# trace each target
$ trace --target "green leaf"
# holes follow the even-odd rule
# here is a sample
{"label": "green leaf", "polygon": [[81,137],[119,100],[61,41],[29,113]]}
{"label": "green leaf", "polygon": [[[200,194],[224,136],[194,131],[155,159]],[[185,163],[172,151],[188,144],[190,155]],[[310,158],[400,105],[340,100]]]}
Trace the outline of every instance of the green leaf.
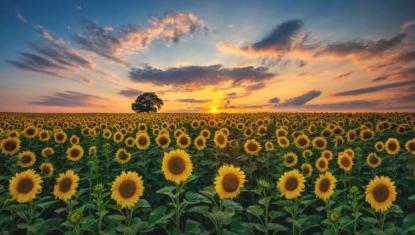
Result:
{"label": "green leaf", "polygon": [[247,209],[247,212],[258,217],[260,217],[263,213],[264,212],[262,208],[256,205],[251,205],[253,206],[249,206]]}
{"label": "green leaf", "polygon": [[275,232],[279,232],[286,231],[289,229],[285,226],[277,223],[269,223],[267,226],[268,230]]}
{"label": "green leaf", "polygon": [[140,208],[149,208],[151,207],[148,201],[144,199],[140,199],[137,204],[137,207]]}
{"label": "green leaf", "polygon": [[192,207],[186,210],[187,213],[195,213],[204,214],[208,212],[209,212],[209,207],[207,206],[196,206]]}
{"label": "green leaf", "polygon": [[166,221],[172,214],[172,213],[166,215],[166,210],[168,209],[164,206],[160,206],[150,212],[149,218],[147,224],[147,229],[151,228],[157,225]]}
{"label": "green leaf", "polygon": [[175,189],[177,187],[171,186],[168,186],[164,187],[158,190],[157,193],[166,195],[172,197],[174,197],[174,194],[172,193]]}
{"label": "green leaf", "polygon": [[126,220],[126,217],[122,215],[117,214],[113,214],[106,217],[109,218],[107,219],[114,221],[122,221]]}
{"label": "green leaf", "polygon": [[361,220],[366,223],[371,224],[377,224],[378,222],[378,220],[372,217],[362,217]]}
{"label": "green leaf", "polygon": [[415,231],[415,213],[410,213],[412,214],[407,215],[403,220],[401,227],[402,231],[402,234],[409,234],[407,233]]}
{"label": "green leaf", "polygon": [[206,197],[201,194],[193,192],[188,192],[185,194],[185,198],[190,202],[197,203],[199,202],[208,203],[210,204],[210,202]]}
{"label": "green leaf", "polygon": [[224,200],[223,202],[223,206],[225,207],[229,207],[235,209],[237,211],[242,211],[243,207],[241,204],[236,202],[232,200]]}

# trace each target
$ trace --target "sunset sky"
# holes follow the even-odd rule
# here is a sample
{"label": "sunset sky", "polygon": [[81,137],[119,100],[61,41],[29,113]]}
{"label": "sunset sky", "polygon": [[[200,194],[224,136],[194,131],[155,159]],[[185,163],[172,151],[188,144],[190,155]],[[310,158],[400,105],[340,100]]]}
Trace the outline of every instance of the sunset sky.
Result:
{"label": "sunset sky", "polygon": [[223,1],[15,1],[5,0],[0,2],[0,112],[131,112],[131,102],[142,92],[155,91],[166,102],[161,112],[249,112],[296,111],[415,111],[415,1]]}

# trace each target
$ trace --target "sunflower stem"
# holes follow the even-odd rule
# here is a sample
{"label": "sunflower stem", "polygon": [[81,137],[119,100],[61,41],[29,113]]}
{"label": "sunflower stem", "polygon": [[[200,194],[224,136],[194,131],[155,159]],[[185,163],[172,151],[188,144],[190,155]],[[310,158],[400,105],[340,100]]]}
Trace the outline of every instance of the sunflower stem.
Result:
{"label": "sunflower stem", "polygon": [[180,210],[181,210],[180,205],[180,194],[181,184],[176,184],[175,202],[175,219],[176,227],[180,232],[180,219],[181,215]]}

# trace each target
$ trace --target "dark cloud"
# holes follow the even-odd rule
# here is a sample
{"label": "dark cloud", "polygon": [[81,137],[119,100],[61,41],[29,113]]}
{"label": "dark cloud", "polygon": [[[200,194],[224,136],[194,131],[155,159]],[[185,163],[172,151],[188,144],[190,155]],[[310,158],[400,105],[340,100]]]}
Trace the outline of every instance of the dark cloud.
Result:
{"label": "dark cloud", "polygon": [[269,102],[276,105],[280,104],[280,99],[277,97],[275,97],[271,99],[270,98]]}
{"label": "dark cloud", "polygon": [[257,50],[272,50],[284,52],[289,50],[292,46],[294,38],[300,31],[303,25],[303,21],[296,19],[290,20],[282,23],[272,30],[269,34],[259,41],[255,43],[253,43],[251,47]]}
{"label": "dark cloud", "polygon": [[210,101],[212,101],[208,99],[204,100],[200,99],[186,98],[188,99],[177,99],[176,101],[184,103],[205,103]]}
{"label": "dark cloud", "polygon": [[219,64],[215,65],[207,66],[194,66],[176,67],[163,70],[148,66],[131,70],[129,75],[132,80],[136,82],[149,82],[158,85],[190,86],[198,87],[205,85],[215,85],[227,81],[231,81],[235,84],[240,84],[246,82],[259,82],[270,79],[277,74],[269,72],[267,67],[255,67],[251,66],[231,68],[226,68]]}
{"label": "dark cloud", "polygon": [[398,55],[395,59],[397,62],[403,63],[407,63],[412,61],[415,60],[415,51],[410,51],[408,52],[404,52]]}
{"label": "dark cloud", "polygon": [[395,48],[403,43],[405,38],[407,38],[408,34],[404,32],[401,32],[389,39],[381,38],[383,39],[374,40],[348,41],[344,42],[330,43],[316,53],[315,56],[322,56],[326,55],[333,56],[342,57],[351,55],[360,58],[366,58],[376,56],[381,54],[387,51]]}
{"label": "dark cloud", "polygon": [[341,73],[335,76],[337,77],[334,78],[339,79],[344,79],[348,77],[354,73],[352,72],[348,72],[344,73]]}
{"label": "dark cloud", "polygon": [[340,92],[335,94],[335,96],[351,96],[365,94],[372,93],[388,89],[396,88],[401,87],[411,86],[415,84],[415,81],[401,81],[403,82],[398,82],[369,87],[351,90]]}
{"label": "dark cloud", "polygon": [[244,86],[245,91],[252,91],[259,90],[265,87],[265,84],[261,82],[251,85],[249,85],[245,87]]}
{"label": "dark cloud", "polygon": [[389,78],[386,76],[380,76],[378,77],[377,77],[373,79],[372,78],[372,82],[377,82],[386,80]]}
{"label": "dark cloud", "polygon": [[43,96],[40,100],[31,102],[32,105],[48,106],[71,107],[83,107],[88,106],[105,107],[97,102],[102,102],[106,100],[102,98],[94,95],[93,95],[72,91],[67,91],[63,92],[58,92],[53,95],[49,96]]}
{"label": "dark cloud", "polygon": [[321,91],[313,90],[310,91],[302,95],[288,99],[284,102],[277,105],[280,106],[285,107],[296,106],[302,106],[309,102],[310,101],[320,96],[321,95]]}
{"label": "dark cloud", "polygon": [[137,89],[131,88],[127,89],[124,89],[119,91],[119,94],[129,98],[135,98],[142,93],[142,91]]}

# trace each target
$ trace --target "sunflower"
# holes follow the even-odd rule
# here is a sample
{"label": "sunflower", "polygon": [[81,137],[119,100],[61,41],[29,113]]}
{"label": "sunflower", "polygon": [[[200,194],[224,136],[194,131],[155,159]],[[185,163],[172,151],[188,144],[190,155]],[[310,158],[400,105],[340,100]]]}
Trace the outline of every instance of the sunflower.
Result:
{"label": "sunflower", "polygon": [[40,141],[44,142],[48,142],[50,139],[50,132],[46,130],[43,130],[39,132],[38,137]]}
{"label": "sunflower", "polygon": [[127,137],[124,141],[125,145],[130,148],[134,146],[135,141],[133,137]]}
{"label": "sunflower", "polygon": [[277,142],[278,144],[281,148],[285,148],[289,147],[290,143],[289,139],[285,136],[281,136],[277,138]]}
{"label": "sunflower", "polygon": [[377,141],[374,146],[376,151],[376,152],[380,152],[384,151],[385,147],[384,143],[380,141]]}
{"label": "sunflower", "polygon": [[415,155],[415,139],[410,139],[412,140],[408,140],[405,145],[406,150],[410,153],[410,154]]}
{"label": "sunflower", "polygon": [[74,161],[78,161],[82,158],[84,154],[84,150],[81,146],[77,145],[72,145],[72,146],[68,148],[66,152],[67,158],[69,160]]}
{"label": "sunflower", "polygon": [[31,169],[16,174],[13,178],[9,180],[9,192],[13,199],[19,203],[23,203],[31,201],[36,198],[36,195],[41,192],[42,188],[41,184],[43,179]]}
{"label": "sunflower", "polygon": [[215,146],[219,148],[220,149],[224,149],[227,145],[228,141],[227,136],[220,131],[216,131],[214,136],[214,140]]}
{"label": "sunflower", "polygon": [[376,168],[381,165],[382,160],[381,158],[377,156],[377,154],[373,152],[374,153],[369,153],[366,159],[366,162],[368,166],[372,168]]}
{"label": "sunflower", "polygon": [[130,208],[135,206],[135,205],[143,194],[144,190],[144,184],[141,176],[140,176],[135,172],[130,171],[126,172],[122,172],[119,176],[118,175],[112,183],[111,192],[111,198],[117,202],[117,204],[121,206],[121,208]]}
{"label": "sunflower", "polygon": [[25,168],[31,167],[36,161],[36,157],[35,153],[34,153],[30,151],[24,151],[20,153],[19,152],[18,159],[18,165]]}
{"label": "sunflower", "polygon": [[103,134],[103,138],[108,140],[109,138],[110,140],[112,133],[111,134],[111,130],[107,129],[104,129]]}
{"label": "sunflower", "polygon": [[375,176],[369,183],[366,187],[366,195],[365,200],[370,204],[372,208],[378,211],[384,212],[388,210],[392,204],[396,199],[397,195],[395,183],[387,176]]}
{"label": "sunflower", "polygon": [[93,156],[96,155],[97,151],[97,150],[96,146],[91,146],[88,150],[89,156]]}
{"label": "sunflower", "polygon": [[144,150],[148,149],[151,143],[149,135],[148,136],[147,132],[138,132],[135,139],[135,144],[138,149],[140,150]]}
{"label": "sunflower", "polygon": [[255,139],[250,139],[245,142],[244,147],[245,153],[252,156],[257,156],[259,153],[262,147],[261,146]]}
{"label": "sunflower", "polygon": [[307,163],[303,163],[301,166],[301,170],[302,174],[306,177],[311,177],[312,175],[313,169],[311,164]]}
{"label": "sunflower", "polygon": [[355,130],[351,130],[347,132],[346,135],[347,141],[352,144],[355,142],[357,135]]}
{"label": "sunflower", "polygon": [[158,146],[164,149],[165,149],[169,146],[171,141],[169,135],[167,134],[159,134],[156,139],[156,142]]}
{"label": "sunflower", "polygon": [[319,136],[321,137],[317,137],[313,139],[312,143],[313,147],[319,150],[323,150],[326,149],[327,145],[327,141],[325,137]]}
{"label": "sunflower", "polygon": [[337,159],[337,164],[340,166],[338,167],[342,169],[346,172],[348,172],[352,170],[353,164],[354,164],[353,159],[349,154],[344,153],[340,153]]}
{"label": "sunflower", "polygon": [[319,172],[323,172],[327,171],[329,167],[329,163],[327,159],[323,157],[320,157],[316,160],[315,165]]}
{"label": "sunflower", "polygon": [[336,189],[336,184],[337,180],[336,179],[332,174],[331,172],[327,172],[325,173],[320,175],[315,182],[315,191],[314,191],[317,197],[323,200],[327,200],[331,197],[334,192],[335,187]]}
{"label": "sunflower", "polygon": [[23,136],[27,138],[34,138],[38,133],[38,129],[36,127],[30,126],[28,127],[26,127],[22,132]]}
{"label": "sunflower", "polygon": [[209,130],[207,129],[203,129],[200,133],[201,137],[202,135],[207,141],[209,139],[211,134]]}
{"label": "sunflower", "polygon": [[41,152],[42,157],[48,157],[54,154],[54,149],[50,147],[46,147],[42,149]]}
{"label": "sunflower", "polygon": [[131,154],[127,152],[124,148],[119,148],[121,149],[118,149],[115,155],[116,161],[120,163],[120,164],[124,164],[130,161],[131,157]]}
{"label": "sunflower", "polygon": [[113,141],[116,143],[121,143],[123,141],[124,137],[124,136],[121,131],[117,131],[113,136]]}
{"label": "sunflower", "polygon": [[333,155],[332,151],[328,150],[324,150],[322,151],[320,156],[325,158],[329,161],[333,160]]}
{"label": "sunflower", "polygon": [[54,133],[54,139],[56,143],[61,144],[65,143],[65,142],[67,138],[67,134],[64,132],[58,132]]}
{"label": "sunflower", "polygon": [[186,181],[188,177],[192,174],[192,169],[193,167],[190,155],[183,150],[177,149],[164,154],[162,162],[162,171],[166,179],[177,184],[179,184],[184,181]]}
{"label": "sunflower", "polygon": [[246,138],[251,137],[254,132],[253,132],[252,128],[248,127],[249,128],[244,129],[243,133]]}
{"label": "sunflower", "polygon": [[295,199],[299,197],[302,191],[304,191],[305,185],[304,186],[305,179],[303,175],[297,170],[296,169],[284,173],[279,179],[277,183],[277,187],[278,187],[280,191],[282,196],[283,196],[287,199]]}
{"label": "sunflower", "polygon": [[76,135],[72,135],[70,138],[70,143],[73,145],[78,145],[80,142],[80,140],[78,136]]}
{"label": "sunflower", "polygon": [[41,172],[41,173],[50,178],[53,174],[54,170],[53,164],[51,163],[42,163],[39,168]]}
{"label": "sunflower", "polygon": [[1,147],[2,153],[9,156],[13,155],[18,152],[20,148],[21,142],[18,138],[12,137],[11,137],[4,139],[1,143]]}
{"label": "sunflower", "polygon": [[176,139],[176,143],[180,148],[184,149],[188,148],[191,144],[192,143],[191,141],[191,137],[187,134],[183,132],[183,133],[179,135]]}
{"label": "sunflower", "polygon": [[307,149],[305,150],[303,150],[302,153],[303,158],[311,158],[309,157],[313,156],[313,152],[311,150]]}
{"label": "sunflower", "polygon": [[201,151],[206,148],[206,140],[203,136],[199,135],[199,136],[195,138],[194,143],[195,146],[198,151]]}
{"label": "sunflower", "polygon": [[60,173],[55,183],[53,193],[56,199],[64,200],[65,202],[72,198],[76,192],[79,182],[79,176],[72,170],[68,170],[64,173]]}
{"label": "sunflower", "polygon": [[268,152],[273,151],[275,149],[274,145],[271,141],[267,141],[267,143],[266,141],[264,145],[265,147],[265,151]]}
{"label": "sunflower", "polygon": [[400,145],[399,141],[395,138],[387,138],[389,139],[385,142],[385,146],[386,152],[390,155],[397,155],[399,153],[400,149]]}
{"label": "sunflower", "polygon": [[353,149],[348,148],[350,149],[346,149],[343,151],[346,155],[347,153],[353,160],[355,157],[355,151],[354,153]]}
{"label": "sunflower", "polygon": [[298,157],[296,153],[292,152],[287,152],[289,153],[284,154],[283,159],[284,157],[284,161],[283,165],[286,167],[292,167],[296,165],[298,161]]}
{"label": "sunflower", "polygon": [[295,146],[300,149],[304,149],[308,147],[310,145],[310,141],[307,135],[303,134],[301,134],[297,136],[294,141]]}
{"label": "sunflower", "polygon": [[366,141],[368,141],[372,139],[373,137],[374,139],[375,134],[372,130],[368,129],[363,129],[362,131],[361,129],[360,136],[361,140],[365,142]]}
{"label": "sunflower", "polygon": [[220,167],[218,171],[218,175],[215,179],[214,186],[215,184],[215,190],[218,195],[220,199],[232,199],[236,197],[240,194],[240,191],[243,187],[246,180],[245,174],[239,167],[235,167],[232,165],[225,165]]}
{"label": "sunflower", "polygon": [[263,126],[259,126],[257,129],[257,135],[260,136],[264,136],[267,132],[267,127]]}

